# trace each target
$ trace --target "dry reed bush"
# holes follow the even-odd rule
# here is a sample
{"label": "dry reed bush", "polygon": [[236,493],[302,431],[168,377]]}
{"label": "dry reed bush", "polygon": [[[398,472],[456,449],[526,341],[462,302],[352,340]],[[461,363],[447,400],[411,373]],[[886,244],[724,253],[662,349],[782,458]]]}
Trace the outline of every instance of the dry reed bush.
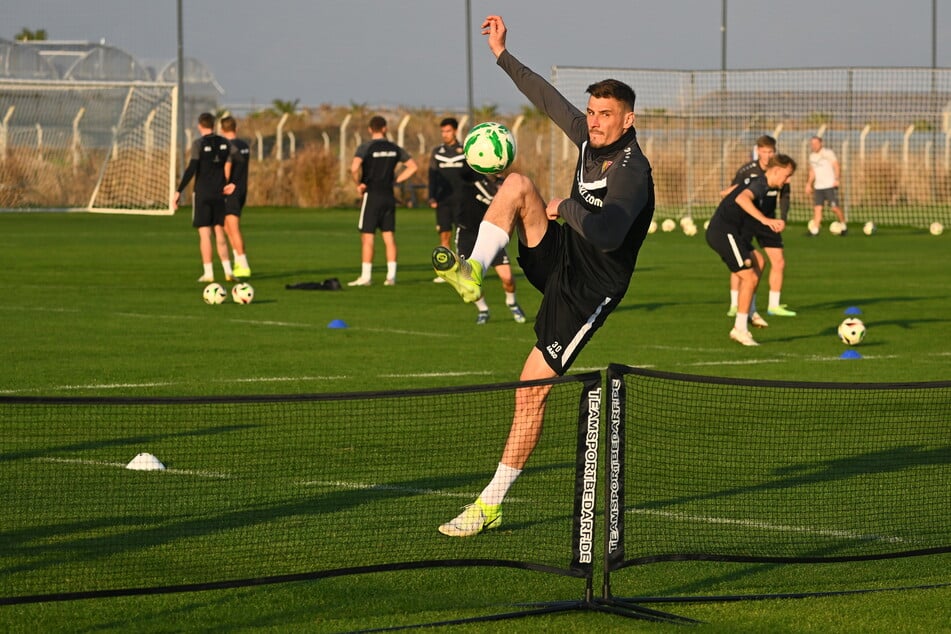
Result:
{"label": "dry reed bush", "polygon": [[322,146],[312,143],[297,152],[290,164],[290,177],[297,207],[327,207],[343,204],[344,193],[338,183],[339,176],[338,159]]}
{"label": "dry reed bush", "polygon": [[656,205],[662,207],[676,207],[685,206],[687,193],[684,186],[687,169],[683,152],[662,150],[654,153],[648,158],[651,164],[655,190]]}
{"label": "dry reed bush", "polygon": [[0,207],[64,208],[85,206],[88,202],[97,176],[82,164],[76,169],[62,151],[46,152],[42,156],[33,149],[25,149],[10,150],[0,166]]}
{"label": "dry reed bush", "polygon": [[871,157],[854,164],[855,174],[851,180],[846,179],[846,185],[851,186],[848,195],[851,205],[867,205],[872,206],[893,205],[901,201],[903,197],[903,189],[900,185],[900,173],[893,162],[878,157]]}

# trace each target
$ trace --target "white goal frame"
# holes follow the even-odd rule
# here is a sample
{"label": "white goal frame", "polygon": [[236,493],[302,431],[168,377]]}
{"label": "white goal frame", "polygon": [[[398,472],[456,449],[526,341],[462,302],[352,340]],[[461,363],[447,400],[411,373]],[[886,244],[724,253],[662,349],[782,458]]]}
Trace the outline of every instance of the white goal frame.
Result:
{"label": "white goal frame", "polygon": [[174,214],[173,195],[176,187],[178,110],[177,84],[161,82],[105,82],[12,80],[2,79],[0,83],[0,211],[62,211],[159,215]]}

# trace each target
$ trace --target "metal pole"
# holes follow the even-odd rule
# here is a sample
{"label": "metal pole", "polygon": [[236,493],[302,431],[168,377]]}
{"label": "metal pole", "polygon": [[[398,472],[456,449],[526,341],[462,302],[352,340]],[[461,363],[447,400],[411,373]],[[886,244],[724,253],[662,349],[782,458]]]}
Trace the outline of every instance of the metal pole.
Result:
{"label": "metal pole", "polygon": [[473,104],[473,82],[472,59],[472,31],[471,8],[471,0],[466,0],[465,4],[466,18],[466,34],[467,56],[467,113],[471,121],[474,109]]}
{"label": "metal pole", "polygon": [[184,75],[184,55],[183,32],[183,15],[182,0],[177,0],[177,73],[178,95],[178,113],[179,125],[177,133],[181,142],[180,148],[185,149],[185,128],[186,124],[184,114],[184,103],[185,99],[183,75]]}
{"label": "metal pole", "polygon": [[721,71],[726,71],[727,65],[727,0],[722,0],[721,19]]}

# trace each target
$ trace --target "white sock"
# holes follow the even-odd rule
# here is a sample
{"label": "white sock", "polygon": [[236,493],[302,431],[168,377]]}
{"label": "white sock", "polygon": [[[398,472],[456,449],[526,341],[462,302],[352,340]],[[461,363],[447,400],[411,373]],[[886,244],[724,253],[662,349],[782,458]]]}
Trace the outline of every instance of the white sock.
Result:
{"label": "white sock", "polygon": [[483,220],[480,225],[473,251],[469,259],[478,261],[482,265],[483,271],[487,269],[489,263],[493,261],[498,253],[508,245],[510,238],[509,233],[497,226],[487,221]]}
{"label": "white sock", "polygon": [[748,331],[748,325],[749,313],[742,313],[738,312],[735,317],[734,328],[739,331],[744,332]]}
{"label": "white sock", "polygon": [[249,268],[246,254],[239,255],[235,251],[234,256],[234,260],[237,265],[244,268]]}
{"label": "white sock", "polygon": [[203,276],[208,277],[213,277],[213,264],[210,262],[206,263],[203,263]]}
{"label": "white sock", "polygon": [[737,290],[732,290],[731,288],[730,293],[730,305],[733,306],[738,306],[738,295],[739,291]]}
{"label": "white sock", "polygon": [[387,279],[394,279],[395,281],[397,269],[397,261],[387,261]]}
{"label": "white sock", "polygon": [[501,504],[509,489],[521,473],[521,470],[510,467],[500,462],[495,475],[492,480],[483,491],[479,497],[483,504],[492,506]]}
{"label": "white sock", "polygon": [[475,305],[480,312],[487,312],[489,309],[488,305],[483,296],[476,300]]}
{"label": "white sock", "polygon": [[780,306],[780,299],[781,291],[769,291],[769,301],[768,308],[775,308]]}
{"label": "white sock", "polygon": [[367,280],[371,279],[372,267],[372,262],[363,262],[361,266],[361,279]]}
{"label": "white sock", "polygon": [[506,304],[509,306],[515,305],[517,303],[516,296],[515,292],[505,292],[506,300]]}
{"label": "white sock", "polygon": [[230,260],[222,260],[221,262],[225,276],[228,277],[232,276],[232,266]]}

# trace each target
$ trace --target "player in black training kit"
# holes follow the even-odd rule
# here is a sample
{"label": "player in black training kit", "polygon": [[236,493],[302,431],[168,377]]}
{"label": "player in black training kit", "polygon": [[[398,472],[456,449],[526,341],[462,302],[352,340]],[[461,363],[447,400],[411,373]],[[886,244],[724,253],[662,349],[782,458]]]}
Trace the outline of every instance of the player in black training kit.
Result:
{"label": "player in black training kit", "polygon": [[235,260],[233,276],[237,278],[246,278],[251,276],[240,226],[240,218],[247,199],[250,147],[245,141],[237,137],[237,122],[232,116],[225,116],[220,121],[221,135],[228,139],[233,148],[232,159],[231,180],[235,187],[233,193],[225,198],[225,214],[223,232],[215,230],[220,254],[223,247],[225,256],[227,256],[227,245],[224,241],[226,235],[234,253]]}
{"label": "player in black training kit", "polygon": [[[781,302],[781,293],[784,281],[785,257],[782,235],[759,223],[753,223],[754,236],[758,244],[765,252],[770,265],[768,280],[769,288],[767,311],[769,315],[784,317],[793,317],[797,314]],[[769,161],[776,153],[776,140],[767,134],[758,138],[756,142],[756,159],[741,167],[735,175],[732,186],[738,186],[748,183],[750,179],[763,177]],[[790,202],[790,188],[788,183],[778,190],[770,190],[761,210],[764,215],[771,218],[777,218],[777,206],[781,220],[787,221]],[[735,274],[731,274],[731,299],[728,317],[734,317],[737,311],[738,291],[738,280]],[[756,301],[754,296],[750,309],[752,325],[759,327],[765,327],[769,324],[756,313]],[[761,270],[766,265],[761,256],[757,253]],[[729,189],[721,192],[721,198],[728,193]]]}
{"label": "player in black training kit", "polygon": [[[371,139],[361,144],[357,149],[351,165],[351,175],[362,198],[358,228],[361,233],[361,275],[355,280],[348,282],[349,286],[370,286],[374,246],[375,231],[379,228],[386,248],[387,273],[384,285],[391,286],[395,284],[397,264],[397,248],[395,240],[395,218],[396,200],[393,190],[394,184],[405,182],[417,171],[417,165],[407,151],[385,138],[387,128],[385,119],[379,115],[370,118],[369,127]],[[395,169],[402,164],[405,168],[395,177]]]}
{"label": "player in black training kit", "polygon": [[[449,248],[453,225],[458,225],[459,217],[464,200],[475,194],[472,189],[472,177],[466,172],[472,172],[467,167],[463,148],[458,139],[458,120],[449,116],[440,122],[440,132],[442,143],[432,150],[428,176],[428,197],[430,206],[436,210],[436,230],[439,235],[441,245]],[[443,279],[437,276],[433,281],[442,283]]]}
{"label": "player in black training kit", "polygon": [[[467,184],[467,189],[472,191],[462,202],[456,224],[456,252],[463,258],[468,258],[474,249],[479,227],[493,198],[498,190],[498,179],[493,176],[479,174],[466,165],[465,171],[468,175],[467,180],[471,178],[472,182]],[[516,298],[516,285],[507,250],[503,247],[488,265],[494,268],[501,281],[506,297],[506,305],[516,323],[525,323],[527,319]],[[483,294],[475,303],[478,311],[476,325],[484,325],[489,321],[490,315],[488,304]]]}
{"label": "player in black training kit", "polygon": [[[198,229],[200,241],[200,250],[203,266],[203,273],[198,282],[214,282],[212,263],[213,252],[212,237],[213,226],[224,224],[225,207],[224,197],[234,192],[234,185],[230,182],[233,148],[227,139],[214,133],[215,118],[211,113],[202,113],[198,120],[198,127],[201,137],[195,140],[192,145],[189,163],[184,173],[174,196],[174,206],[178,207],[182,191],[187,187],[193,176],[195,180],[192,225]],[[225,274],[228,278],[232,274],[226,267]]]}
{"label": "player in black training kit", "polygon": [[[633,90],[622,82],[610,78],[590,85],[586,113],[579,110],[542,77],[525,66],[506,50],[506,27],[500,16],[488,16],[481,27],[498,64],[536,107],[543,111],[580,149],[570,198],[544,201],[533,181],[515,171],[507,176],[488,209],[470,258],[463,260],[440,246],[433,253],[434,270],[449,281],[466,302],[481,297],[483,272],[517,229],[519,244],[519,262],[529,281],[544,294],[535,322],[536,341],[523,366],[521,380],[549,379],[565,373],[587,342],[625,295],[654,212],[654,190],[650,166],[636,140]],[[439,527],[441,534],[458,537],[470,536],[501,525],[501,503],[540,439],[549,385],[517,388],[512,425],[495,475],[476,500],[455,518]]]}
{"label": "player in black training kit", "polygon": [[758,346],[749,331],[748,324],[750,307],[761,273],[761,263],[756,256],[752,243],[755,222],[762,223],[779,234],[785,227],[785,220],[767,217],[761,210],[768,205],[769,193],[788,183],[796,168],[796,163],[789,156],[778,154],[771,159],[763,177],[751,179],[745,184],[732,188],[719,205],[710,221],[706,233],[706,239],[711,248],[718,253],[731,272],[739,275],[739,289],[738,308],[730,338],[746,346]]}

